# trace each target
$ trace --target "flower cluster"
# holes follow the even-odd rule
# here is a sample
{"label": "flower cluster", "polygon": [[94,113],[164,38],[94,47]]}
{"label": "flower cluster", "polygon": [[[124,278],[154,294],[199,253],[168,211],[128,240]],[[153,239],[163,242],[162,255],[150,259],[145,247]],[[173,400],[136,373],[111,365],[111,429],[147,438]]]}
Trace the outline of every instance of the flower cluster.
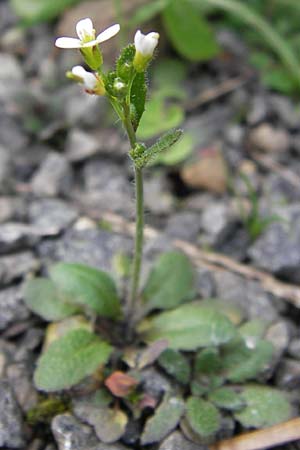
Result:
{"label": "flower cluster", "polygon": [[[113,37],[120,31],[120,24],[115,24],[106,29],[96,36],[96,32],[93,26],[91,19],[86,18],[79,21],[76,26],[76,31],[78,38],[68,37],[61,37],[56,40],[55,45],[60,48],[67,49],[79,49],[83,56],[86,63],[94,72],[88,72],[81,66],[74,66],[71,71],[67,73],[68,77],[82,84],[87,92],[91,94],[101,95],[105,95],[105,88],[104,79],[101,68],[103,62],[102,55],[99,45]],[[153,55],[155,49],[158,43],[159,38],[159,34],[155,32],[151,32],[145,35],[139,30],[135,34],[134,42],[135,48],[135,54],[132,64],[136,72],[143,72],[146,68]],[[121,80],[116,79],[114,82],[114,90],[122,92],[125,85]]]}

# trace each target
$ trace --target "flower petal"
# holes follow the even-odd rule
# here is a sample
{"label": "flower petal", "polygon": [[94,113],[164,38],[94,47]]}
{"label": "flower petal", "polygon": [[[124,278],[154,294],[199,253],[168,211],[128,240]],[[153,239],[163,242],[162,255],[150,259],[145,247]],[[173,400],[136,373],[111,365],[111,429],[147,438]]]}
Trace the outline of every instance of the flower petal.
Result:
{"label": "flower petal", "polygon": [[151,32],[146,35],[145,35],[139,30],[138,30],[135,35],[134,41],[137,52],[141,54],[146,57],[150,57],[152,56],[155,49],[158,44],[159,36],[159,34],[155,32]]}
{"label": "flower petal", "polygon": [[78,36],[81,41],[83,41],[89,37],[92,37],[90,38],[94,39],[94,30],[92,21],[90,18],[86,18],[79,21],[76,26],[76,31]]}
{"label": "flower petal", "polygon": [[94,40],[84,43],[81,42],[81,47],[84,48],[93,47],[97,45],[98,45],[98,41],[97,40]]}
{"label": "flower petal", "polygon": [[72,69],[72,74],[81,79],[84,85],[87,89],[92,90],[96,87],[97,83],[97,79],[95,75],[92,73],[87,71],[81,66],[74,66]]}
{"label": "flower petal", "polygon": [[79,39],[67,37],[63,37],[56,39],[55,44],[57,47],[66,49],[79,48],[81,47],[81,42]]}
{"label": "flower petal", "polygon": [[96,39],[99,44],[108,40],[117,34],[120,30],[120,25],[118,24],[114,24],[99,34]]}
{"label": "flower petal", "polygon": [[83,79],[85,75],[86,71],[82,66],[78,65],[79,66],[74,66],[72,69],[72,74],[75,75],[75,76]]}

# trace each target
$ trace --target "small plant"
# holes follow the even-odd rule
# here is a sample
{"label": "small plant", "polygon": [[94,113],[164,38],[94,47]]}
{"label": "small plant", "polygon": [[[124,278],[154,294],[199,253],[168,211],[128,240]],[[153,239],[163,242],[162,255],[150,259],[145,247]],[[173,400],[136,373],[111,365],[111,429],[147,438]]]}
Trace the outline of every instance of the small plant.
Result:
{"label": "small plant", "polygon": [[[272,345],[264,340],[262,326],[245,325],[238,329],[228,317],[228,312],[216,301],[195,301],[194,270],[188,258],[180,252],[173,251],[160,255],[142,289],[140,284],[143,244],[144,210],[143,199],[143,171],[156,157],[176,143],[182,135],[182,130],[169,131],[150,147],[137,140],[136,133],[145,108],[146,94],[146,71],[160,37],[154,32],[144,35],[138,30],[134,42],[122,50],[113,71],[104,72],[100,45],[118,33],[120,27],[116,24],[96,36],[91,19],[83,19],[76,26],[78,38],[59,37],[56,42],[57,47],[79,49],[90,72],[81,66],[74,67],[66,76],[83,85],[87,93],[107,98],[121,121],[127,133],[131,148],[129,152],[135,174],[136,202],[136,227],[134,255],[129,289],[126,297],[121,301],[114,279],[109,274],[84,264],[59,262],[50,268],[48,278],[35,278],[27,283],[24,297],[29,308],[50,323],[42,352],[33,378],[37,389],[50,394],[49,401],[45,400],[29,416],[34,423],[39,422],[39,410],[45,421],[50,420],[53,409],[52,393],[63,390],[68,407],[55,398],[54,407],[74,409],[76,415],[93,426],[98,437],[103,443],[112,443],[121,438],[125,432],[129,418],[140,419],[143,426],[140,442],[144,445],[160,441],[180,423],[185,433],[203,442],[209,442],[215,438],[220,428],[223,411],[229,411],[235,419],[247,426],[258,426],[275,423],[290,417],[291,409],[283,393],[257,384],[245,385],[249,380],[254,381],[269,368],[272,355]],[[144,368],[158,364],[173,380],[173,386],[160,398],[148,392],[143,382]],[[87,413],[83,402],[72,402],[77,390],[69,390],[80,383],[81,390],[89,394],[89,408]],[[144,408],[154,408],[154,414],[145,421]],[[274,410],[272,416],[267,413],[268,405]],[[128,263],[122,273],[128,275]],[[120,267],[120,257],[116,262]]]}
{"label": "small plant", "polygon": [[239,203],[241,215],[241,218],[245,227],[248,232],[251,239],[254,240],[258,238],[265,230],[270,224],[278,221],[282,220],[279,216],[274,214],[267,216],[262,216],[260,212],[259,207],[258,196],[249,179],[245,174],[241,173],[240,172],[240,176],[244,183],[247,189],[248,193],[248,197],[250,201],[250,210],[246,211],[241,200]]}

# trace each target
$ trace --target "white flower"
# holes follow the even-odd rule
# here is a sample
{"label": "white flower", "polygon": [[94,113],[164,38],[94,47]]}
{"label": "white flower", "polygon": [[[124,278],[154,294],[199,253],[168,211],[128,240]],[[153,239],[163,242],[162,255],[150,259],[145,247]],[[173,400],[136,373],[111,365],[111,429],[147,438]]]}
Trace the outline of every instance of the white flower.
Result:
{"label": "white flower", "polygon": [[159,36],[159,34],[155,32],[151,32],[146,35],[145,35],[139,30],[138,30],[135,35],[134,41],[136,50],[139,53],[144,57],[149,58],[151,58],[155,49],[158,44]]}
{"label": "white flower", "polygon": [[97,85],[98,81],[97,77],[93,73],[86,71],[83,67],[78,65],[79,66],[74,66],[71,71],[75,78],[76,78],[81,82],[83,83],[86,89],[91,91],[95,89]]}
{"label": "white flower", "polygon": [[120,25],[116,24],[111,26],[102,32],[96,37],[96,34],[91,19],[87,18],[79,21],[76,26],[76,31],[79,38],[64,37],[58,38],[55,43],[57,47],[66,49],[77,48],[83,48],[92,47],[108,40],[114,36],[118,33],[120,29]]}

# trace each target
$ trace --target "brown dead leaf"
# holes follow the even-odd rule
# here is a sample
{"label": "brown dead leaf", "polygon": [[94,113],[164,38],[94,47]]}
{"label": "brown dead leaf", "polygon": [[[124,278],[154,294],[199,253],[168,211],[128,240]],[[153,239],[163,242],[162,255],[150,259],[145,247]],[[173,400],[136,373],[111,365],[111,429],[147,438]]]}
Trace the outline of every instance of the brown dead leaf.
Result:
{"label": "brown dead leaf", "polygon": [[134,388],[139,382],[134,378],[121,371],[115,371],[105,380],[105,384],[108,389],[117,397],[125,397],[131,393]]}

